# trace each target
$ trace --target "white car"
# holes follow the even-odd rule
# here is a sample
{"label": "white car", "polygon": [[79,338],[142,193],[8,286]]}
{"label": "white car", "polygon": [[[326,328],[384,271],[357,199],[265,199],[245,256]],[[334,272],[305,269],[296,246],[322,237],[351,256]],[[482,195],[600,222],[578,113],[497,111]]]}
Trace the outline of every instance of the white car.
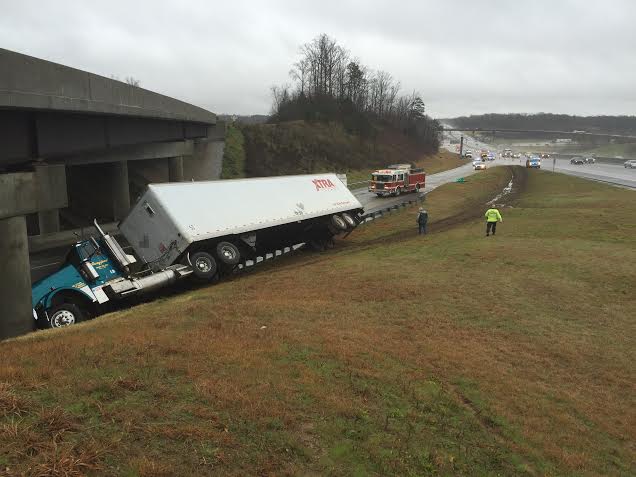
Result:
{"label": "white car", "polygon": [[624,163],[624,167],[627,168],[636,169],[636,160],[629,160]]}
{"label": "white car", "polygon": [[474,170],[484,170],[486,169],[486,165],[483,161],[479,160],[475,160],[472,165],[473,165]]}

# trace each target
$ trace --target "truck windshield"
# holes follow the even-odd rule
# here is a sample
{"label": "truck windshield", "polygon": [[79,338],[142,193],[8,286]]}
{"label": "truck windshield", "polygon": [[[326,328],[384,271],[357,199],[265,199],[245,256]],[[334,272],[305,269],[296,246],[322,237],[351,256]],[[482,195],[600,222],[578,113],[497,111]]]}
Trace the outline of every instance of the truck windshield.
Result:
{"label": "truck windshield", "polygon": [[80,260],[84,260],[92,256],[97,250],[92,242],[88,240],[80,243],[76,245],[77,254]]}
{"label": "truck windshield", "polygon": [[372,175],[372,180],[378,182],[391,182],[392,180],[392,176],[390,175]]}

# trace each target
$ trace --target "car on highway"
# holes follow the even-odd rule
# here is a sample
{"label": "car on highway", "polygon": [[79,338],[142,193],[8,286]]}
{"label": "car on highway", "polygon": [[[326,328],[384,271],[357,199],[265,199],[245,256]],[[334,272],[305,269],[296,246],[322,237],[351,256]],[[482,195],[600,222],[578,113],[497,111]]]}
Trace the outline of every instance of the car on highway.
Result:
{"label": "car on highway", "polygon": [[486,165],[482,160],[478,159],[474,161],[473,161],[472,165],[473,165],[474,170],[484,170],[486,169]]}
{"label": "car on highway", "polygon": [[513,153],[512,157],[515,158],[520,158],[521,156],[521,154],[519,153]]}
{"label": "car on highway", "polygon": [[582,157],[580,157],[576,156],[578,157],[574,157],[570,160],[570,164],[577,165],[582,165],[586,163],[584,158]]}
{"label": "car on highway", "polygon": [[471,151],[467,151],[464,153],[464,157],[467,159],[472,159],[473,157],[473,155]]}
{"label": "car on highway", "polygon": [[636,160],[629,160],[624,163],[624,167],[627,168],[635,169],[636,167]]}
{"label": "car on highway", "polygon": [[526,167],[529,168],[541,168],[541,159],[537,156],[532,156],[526,160]]}
{"label": "car on highway", "polygon": [[595,164],[596,161],[595,158],[590,156],[585,158],[585,163],[588,164]]}
{"label": "car on highway", "polygon": [[495,154],[491,152],[489,152],[486,157],[487,160],[490,161],[494,161],[495,159]]}

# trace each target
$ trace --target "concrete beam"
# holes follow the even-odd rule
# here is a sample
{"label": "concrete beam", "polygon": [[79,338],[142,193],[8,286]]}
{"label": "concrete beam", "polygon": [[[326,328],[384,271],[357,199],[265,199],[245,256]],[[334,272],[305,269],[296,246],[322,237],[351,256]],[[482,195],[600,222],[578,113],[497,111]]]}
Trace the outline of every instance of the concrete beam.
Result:
{"label": "concrete beam", "polygon": [[184,165],[183,156],[173,157],[168,160],[169,172],[169,182],[182,182],[184,179]]}
{"label": "concrete beam", "polygon": [[64,111],[107,114],[177,120],[213,124],[217,121],[216,115],[202,108],[119,81],[0,48],[0,108],[13,108]]}
{"label": "concrete beam", "polygon": [[0,174],[0,219],[29,214],[37,211],[38,199],[36,194],[37,188],[35,176],[33,173],[14,173],[10,174]]}
{"label": "concrete beam", "polygon": [[130,208],[130,201],[129,180],[127,162],[123,161],[112,164],[112,184],[113,216],[115,220],[121,220],[127,215]]}
{"label": "concrete beam", "polygon": [[65,166],[60,164],[51,165],[51,164],[34,164],[35,177],[37,188],[38,210],[43,211],[56,210],[68,206],[67,190],[66,173]]}
{"label": "concrete beam", "polygon": [[50,210],[42,211],[38,212],[39,234],[48,234],[55,233],[60,231],[60,220],[58,208],[54,210]]}
{"label": "concrete beam", "polygon": [[0,174],[0,219],[5,218],[24,215],[42,210],[50,210],[62,208],[68,206],[66,184],[65,167],[61,165],[36,165],[35,173],[27,172],[4,174]]}
{"label": "concrete beam", "polygon": [[90,153],[85,153],[60,159],[65,165],[76,165],[117,162],[124,160],[129,161],[155,159],[168,158],[193,154],[194,146],[192,139],[186,141],[182,141],[163,143],[154,143],[114,148],[105,151]]}

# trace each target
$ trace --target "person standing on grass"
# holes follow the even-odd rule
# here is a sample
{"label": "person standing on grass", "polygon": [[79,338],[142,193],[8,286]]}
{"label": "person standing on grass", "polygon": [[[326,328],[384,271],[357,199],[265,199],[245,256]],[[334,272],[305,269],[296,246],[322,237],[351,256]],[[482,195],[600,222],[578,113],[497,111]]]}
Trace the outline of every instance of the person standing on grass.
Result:
{"label": "person standing on grass", "polygon": [[498,209],[493,206],[486,211],[485,216],[487,223],[486,236],[489,236],[491,231],[493,236],[495,235],[496,231],[496,226],[498,221],[501,222],[503,221],[502,217]]}
{"label": "person standing on grass", "polygon": [[419,227],[419,234],[426,234],[426,227],[428,219],[428,214],[426,210],[420,207],[417,218],[417,222]]}

